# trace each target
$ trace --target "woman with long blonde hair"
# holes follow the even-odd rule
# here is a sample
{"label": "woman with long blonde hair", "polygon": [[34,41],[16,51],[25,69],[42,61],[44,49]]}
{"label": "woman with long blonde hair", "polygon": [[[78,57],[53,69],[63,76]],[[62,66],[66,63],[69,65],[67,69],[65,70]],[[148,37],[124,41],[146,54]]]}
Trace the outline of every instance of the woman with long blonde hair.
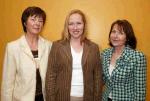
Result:
{"label": "woman with long blonde hair", "polygon": [[101,93],[102,87],[101,74],[101,70],[100,57],[98,45],[97,45],[86,38],[87,32],[87,24],[85,16],[83,12],[79,10],[72,10],[68,15],[66,18],[64,29],[62,35],[62,39],[53,43],[51,52],[50,52],[47,71],[46,78],[46,100],[49,101],[101,101]]}

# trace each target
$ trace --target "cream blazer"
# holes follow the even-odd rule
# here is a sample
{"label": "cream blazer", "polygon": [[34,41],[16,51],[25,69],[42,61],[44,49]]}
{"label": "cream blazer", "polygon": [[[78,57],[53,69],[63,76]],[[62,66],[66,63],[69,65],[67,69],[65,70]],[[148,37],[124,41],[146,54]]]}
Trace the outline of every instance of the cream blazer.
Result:
{"label": "cream blazer", "polygon": [[[36,69],[37,63],[34,58],[29,47],[25,38],[25,35],[22,36],[22,37],[15,41],[8,43],[6,49],[4,61],[3,70],[3,74],[1,92],[1,101],[34,101],[35,97],[36,83]],[[39,36],[38,46],[39,66],[40,73],[42,82],[42,89],[44,97],[45,100],[45,73],[46,75],[48,57],[51,47],[52,43]]]}

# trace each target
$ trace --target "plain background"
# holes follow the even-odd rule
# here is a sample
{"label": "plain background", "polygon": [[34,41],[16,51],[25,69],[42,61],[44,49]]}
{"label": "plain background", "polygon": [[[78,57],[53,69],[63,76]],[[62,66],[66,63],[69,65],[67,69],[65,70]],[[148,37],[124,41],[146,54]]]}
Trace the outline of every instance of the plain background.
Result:
{"label": "plain background", "polygon": [[80,9],[86,14],[88,23],[88,27],[89,31],[88,38],[97,43],[99,46],[101,50],[109,47],[108,44],[108,35],[112,22],[118,19],[126,19],[132,24],[138,41],[137,48],[139,50],[145,53],[148,62],[147,75],[147,101],[150,101],[150,67],[150,34],[150,0],[0,0],[0,83],[1,85],[2,69],[3,61],[6,43],[16,39],[20,37],[22,35],[23,31],[21,23],[21,15],[24,9],[28,7],[29,6],[37,6],[41,7],[45,11],[47,15],[47,19],[46,24],[42,33],[40,34],[46,38],[51,41],[57,40],[61,37],[61,33],[64,25],[65,18],[69,11],[73,9]]}

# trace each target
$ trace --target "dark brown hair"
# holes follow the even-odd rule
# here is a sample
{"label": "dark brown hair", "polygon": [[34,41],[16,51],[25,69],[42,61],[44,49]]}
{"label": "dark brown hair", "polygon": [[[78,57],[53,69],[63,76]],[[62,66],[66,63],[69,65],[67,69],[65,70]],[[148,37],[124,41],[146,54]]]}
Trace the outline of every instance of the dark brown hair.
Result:
{"label": "dark brown hair", "polygon": [[24,32],[28,32],[26,31],[26,27],[25,24],[29,17],[30,16],[35,16],[33,15],[37,16],[42,17],[43,21],[43,26],[45,24],[46,18],[46,14],[41,8],[34,6],[30,7],[27,8],[23,11],[21,19]]}
{"label": "dark brown hair", "polygon": [[127,47],[127,44],[130,48],[135,49],[137,44],[137,42],[133,29],[131,24],[126,20],[116,20],[116,21],[112,23],[111,28],[109,34],[109,45],[112,46],[113,46],[111,42],[110,41],[110,35],[115,24],[116,26],[116,23],[119,27],[120,31],[124,32],[126,35],[126,40],[127,40],[125,44]]}

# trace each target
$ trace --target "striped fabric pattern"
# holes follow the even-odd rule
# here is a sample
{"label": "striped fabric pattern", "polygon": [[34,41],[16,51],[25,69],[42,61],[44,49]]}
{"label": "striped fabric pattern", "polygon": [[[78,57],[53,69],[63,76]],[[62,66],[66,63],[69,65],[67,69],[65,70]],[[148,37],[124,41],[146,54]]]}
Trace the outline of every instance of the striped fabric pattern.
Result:
{"label": "striped fabric pattern", "polygon": [[[47,73],[46,74],[46,101],[70,101],[71,82],[72,78],[72,57],[70,45],[69,41],[65,40],[60,40],[62,41],[57,41],[53,43],[49,57]],[[82,59],[82,63],[83,76],[84,92],[83,97],[83,101],[101,101],[102,83],[102,67],[100,63],[100,55],[98,45],[88,40],[85,40],[84,43]]]}

